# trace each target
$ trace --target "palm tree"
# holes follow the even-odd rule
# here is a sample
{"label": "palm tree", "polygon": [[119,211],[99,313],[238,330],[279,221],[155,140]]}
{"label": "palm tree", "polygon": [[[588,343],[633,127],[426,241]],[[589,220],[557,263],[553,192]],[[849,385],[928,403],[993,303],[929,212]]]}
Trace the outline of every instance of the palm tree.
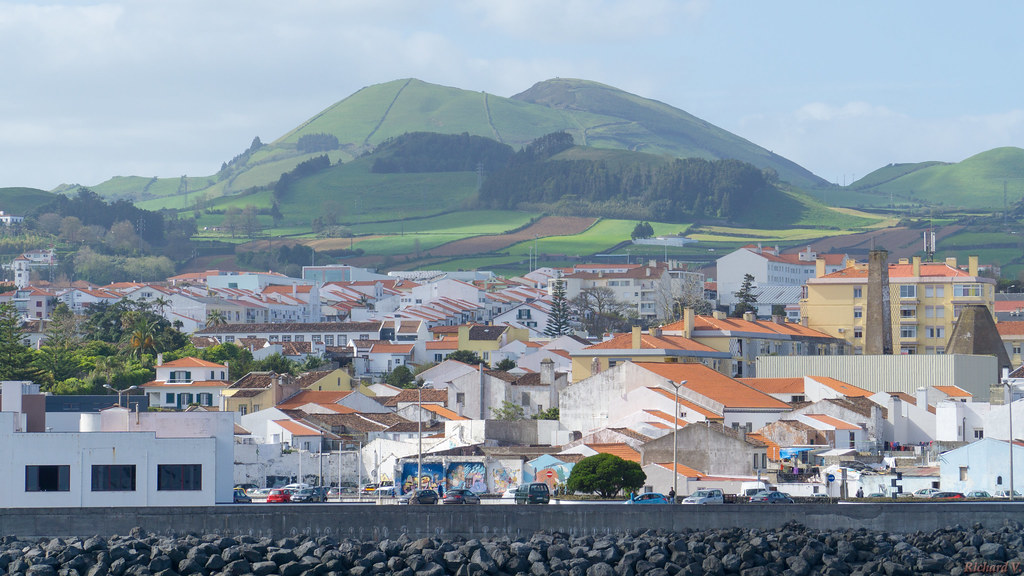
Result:
{"label": "palm tree", "polygon": [[228,322],[224,314],[221,310],[210,310],[207,314],[207,326],[219,326],[224,325]]}
{"label": "palm tree", "polygon": [[169,299],[159,296],[154,299],[153,303],[157,308],[161,316],[164,316],[165,310],[171,303]]}
{"label": "palm tree", "polygon": [[127,336],[126,342],[130,355],[140,359],[147,350],[156,352],[157,341],[156,334],[156,324],[145,320],[141,320],[134,325],[131,331]]}

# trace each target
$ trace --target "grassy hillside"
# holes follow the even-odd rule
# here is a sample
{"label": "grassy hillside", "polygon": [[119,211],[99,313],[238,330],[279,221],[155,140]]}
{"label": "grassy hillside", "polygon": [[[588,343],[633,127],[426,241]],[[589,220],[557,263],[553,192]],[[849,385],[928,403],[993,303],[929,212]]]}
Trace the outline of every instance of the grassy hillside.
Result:
{"label": "grassy hillside", "polygon": [[38,189],[22,187],[8,187],[4,188],[0,188],[0,210],[8,214],[17,215],[23,215],[30,210],[50,202],[57,196],[53,193]]}
{"label": "grassy hillside", "polygon": [[1024,198],[1024,150],[1013,147],[1002,147],[978,154],[960,162],[951,164],[934,162],[918,164],[890,165],[874,172],[849,187],[858,193],[854,196],[836,195],[838,205],[888,206],[891,200],[896,205],[910,204],[955,209],[993,211],[1003,210],[1004,182],[1007,204],[1013,204]]}
{"label": "grassy hillside", "polygon": [[[273,184],[280,175],[311,156],[296,150],[301,136],[324,133],[336,136],[340,147],[331,153],[332,161],[355,159],[386,139],[410,132],[466,133],[487,137],[518,148],[547,133],[563,130],[572,134],[578,144],[598,148],[630,150],[671,157],[736,158],[777,172],[781,178],[803,188],[824,185],[824,181],[796,165],[764,149],[673,107],[594,82],[560,79],[543,82],[511,98],[431,84],[410,78],[367,87],[331,106],[274,141],[258,149],[214,175],[187,178],[187,187],[179,178],[121,177],[90,187],[106,198],[124,198],[146,203],[146,208],[180,208],[193,204],[196,197],[211,198]],[[168,198],[188,193],[190,199]]]}

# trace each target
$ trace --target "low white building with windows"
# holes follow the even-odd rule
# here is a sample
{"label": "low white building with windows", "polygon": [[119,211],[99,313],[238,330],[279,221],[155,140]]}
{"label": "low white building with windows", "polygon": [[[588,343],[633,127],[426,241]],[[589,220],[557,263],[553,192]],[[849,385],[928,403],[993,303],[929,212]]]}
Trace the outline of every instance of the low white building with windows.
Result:
{"label": "low white building with windows", "polygon": [[227,364],[219,364],[191,357],[181,359],[165,363],[159,357],[156,369],[156,379],[140,387],[149,397],[149,407],[177,410],[182,410],[192,405],[207,407],[221,407],[221,392],[229,386]]}
{"label": "low white building with windows", "polygon": [[205,506],[233,501],[233,422],[231,413],[213,412],[137,412],[117,407],[82,416],[80,430],[72,432],[26,432],[20,400],[21,382],[4,382],[4,411],[0,413],[0,462],[4,463],[6,481],[0,484],[0,508],[78,507]]}

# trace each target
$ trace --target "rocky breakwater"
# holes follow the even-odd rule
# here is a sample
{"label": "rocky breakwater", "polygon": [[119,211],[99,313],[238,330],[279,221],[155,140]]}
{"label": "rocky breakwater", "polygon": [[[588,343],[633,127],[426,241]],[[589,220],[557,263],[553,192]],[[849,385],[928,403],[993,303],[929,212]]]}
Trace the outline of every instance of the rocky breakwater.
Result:
{"label": "rocky breakwater", "polygon": [[800,576],[961,574],[1021,573],[1024,562],[1021,523],[1009,522],[997,528],[955,526],[927,533],[891,534],[863,530],[815,531],[793,523],[776,530],[735,529],[676,532],[650,532],[596,536],[571,537],[558,533],[539,533],[524,538],[460,539],[399,537],[380,541],[339,540],[329,537],[294,537],[275,540],[247,536],[229,537],[218,535],[169,537],[143,534],[138,528],[129,536],[56,539],[25,541],[9,535],[0,539],[0,575],[39,576],[377,576],[507,575],[514,576],[655,576],[680,575]]}

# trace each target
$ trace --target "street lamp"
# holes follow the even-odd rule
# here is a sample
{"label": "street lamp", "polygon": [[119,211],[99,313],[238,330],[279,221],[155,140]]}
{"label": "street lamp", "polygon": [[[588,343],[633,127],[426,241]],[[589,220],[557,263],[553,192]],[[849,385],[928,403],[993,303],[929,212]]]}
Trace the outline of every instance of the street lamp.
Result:
{"label": "street lamp", "polygon": [[1013,440],[1012,412],[1013,396],[1013,388],[1008,379],[1004,379],[1003,382],[1008,391],[1008,399],[1009,417],[1008,421],[1009,431],[1009,468],[1009,501],[1013,502],[1014,494],[1014,485]]}
{"label": "street lamp", "polygon": [[133,390],[139,389],[137,385],[134,385],[126,389],[122,390],[115,389],[115,388],[108,384],[104,384],[103,387],[110,390],[115,392],[118,396],[118,407],[121,407],[121,396]]}
{"label": "street lamp", "polygon": [[668,382],[674,389],[675,394],[674,401],[673,424],[673,494],[678,496],[678,438],[679,398],[679,388],[686,384],[686,380],[680,381],[678,384],[669,379]]}
{"label": "street lamp", "polygon": [[418,434],[418,446],[417,469],[417,489],[421,489],[422,475],[422,390],[424,387],[433,385],[432,381],[427,381],[417,387],[418,395],[418,408],[417,412]]}

